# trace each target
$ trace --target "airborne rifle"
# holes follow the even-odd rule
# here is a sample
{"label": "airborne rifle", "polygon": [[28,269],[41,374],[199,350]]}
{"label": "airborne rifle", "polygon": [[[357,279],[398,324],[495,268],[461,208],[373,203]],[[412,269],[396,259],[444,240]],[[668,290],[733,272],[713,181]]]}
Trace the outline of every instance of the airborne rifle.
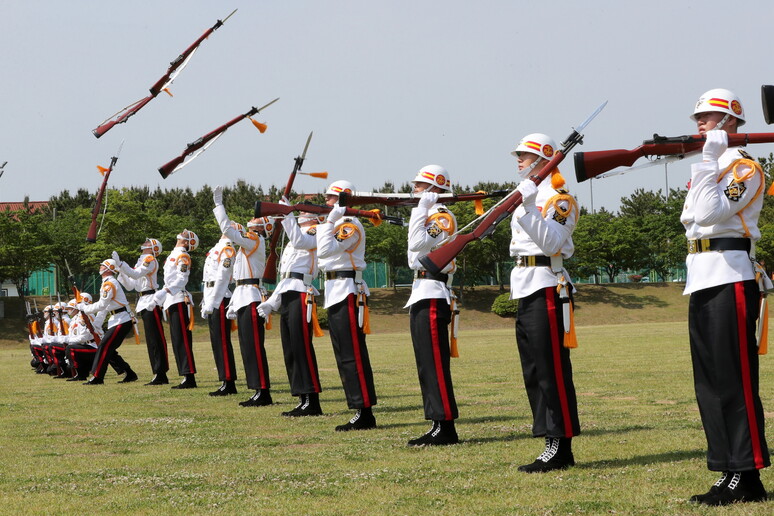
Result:
{"label": "airborne rifle", "polygon": [[103,198],[109,177],[117,162],[123,145],[123,140],[116,154],[111,159],[109,167],[105,168],[106,167],[97,166],[97,167],[103,175],[103,180],[97,195],[91,217],[91,223],[88,230],[86,241],[92,243],[96,243],[97,233],[97,219],[102,206]]}
{"label": "airborne rifle", "polygon": [[[295,211],[323,214],[329,213],[333,207],[307,203],[301,203],[293,205],[286,205],[282,204],[259,201],[255,203],[254,216],[257,217],[287,215],[291,214]],[[387,221],[388,223],[403,226],[403,217],[388,216],[383,214],[377,209],[371,210],[362,210],[351,208],[346,208],[344,215],[348,216],[361,217],[370,219],[375,226],[380,225],[382,221]],[[344,195],[340,194],[340,199]]]}
{"label": "airborne rifle", "polygon": [[[672,137],[666,137],[655,134],[653,139],[646,140],[639,147],[629,150],[619,149],[600,151],[578,152],[573,155],[577,181],[582,182],[599,176],[619,167],[632,167],[637,160],[642,157],[657,157],[647,163],[643,167],[680,160],[702,150],[706,137],[702,135],[691,135]],[[750,144],[767,143],[774,143],[774,133],[736,133],[728,135],[728,147],[746,146]],[[764,85],[762,89],[762,103],[764,118],[767,124],[774,123],[774,86]],[[627,172],[627,168],[620,172]],[[613,171],[610,175],[618,173]]]}
{"label": "airborne rifle", "polygon": [[[423,267],[432,274],[438,274],[465,248],[467,244],[475,240],[481,240],[495,231],[496,226],[515,211],[522,201],[521,193],[517,190],[513,190],[512,192],[489,210],[471,232],[464,234],[459,234],[452,240],[419,259]],[[572,132],[562,144],[562,148],[557,151],[548,163],[537,173],[529,178],[538,185],[556,169],[572,148],[584,141],[581,132],[599,113],[608,103],[604,102],[581,124]]]}

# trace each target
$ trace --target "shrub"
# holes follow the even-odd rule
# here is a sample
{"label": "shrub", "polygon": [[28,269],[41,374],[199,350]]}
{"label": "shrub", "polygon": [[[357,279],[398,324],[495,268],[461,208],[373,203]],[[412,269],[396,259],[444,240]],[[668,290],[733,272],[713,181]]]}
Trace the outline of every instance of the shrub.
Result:
{"label": "shrub", "polygon": [[328,329],[328,314],[327,309],[323,308],[321,304],[317,304],[317,316],[319,324],[322,329]]}
{"label": "shrub", "polygon": [[496,297],[490,310],[500,317],[510,317],[515,318],[518,311],[518,300],[510,300],[510,293],[505,293]]}

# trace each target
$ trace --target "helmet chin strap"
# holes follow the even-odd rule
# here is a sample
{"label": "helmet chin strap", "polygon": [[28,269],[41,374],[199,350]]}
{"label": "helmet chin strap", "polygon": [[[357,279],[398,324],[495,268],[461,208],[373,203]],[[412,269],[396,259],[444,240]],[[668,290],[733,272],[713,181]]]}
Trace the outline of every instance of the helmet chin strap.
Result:
{"label": "helmet chin strap", "polygon": [[527,179],[529,176],[532,170],[544,159],[540,157],[539,156],[536,160],[527,167],[519,171],[519,175],[521,179]]}
{"label": "helmet chin strap", "polygon": [[730,115],[729,114],[725,114],[725,115],[721,120],[714,128],[715,130],[719,130],[722,129],[722,128],[729,119]]}

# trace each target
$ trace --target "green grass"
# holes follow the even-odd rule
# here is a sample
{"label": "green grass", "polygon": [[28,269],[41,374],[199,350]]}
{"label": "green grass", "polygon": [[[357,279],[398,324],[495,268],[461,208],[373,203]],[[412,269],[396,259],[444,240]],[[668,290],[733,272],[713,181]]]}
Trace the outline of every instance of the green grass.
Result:
{"label": "green grass", "polygon": [[[268,333],[267,344],[276,405],[262,408],[241,408],[236,403],[249,397],[241,378],[239,394],[225,399],[206,396],[217,384],[210,346],[199,331],[195,343],[200,389],[182,391],[141,385],[151,378],[145,348],[127,340],[120,351],[141,374],[141,382],[121,386],[110,371],[103,386],[89,387],[32,374],[24,345],[0,346],[0,513],[5,514],[368,514],[611,514],[771,514],[772,502],[709,511],[686,503],[687,496],[706,490],[717,477],[705,467],[705,444],[693,393],[685,322],[579,327],[579,348],[572,353],[583,435],[573,440],[577,466],[564,472],[530,476],[516,471],[518,465],[532,461],[542,449],[542,440],[531,439],[529,408],[523,388],[513,332],[510,328],[462,332],[460,354],[452,366],[461,417],[457,425],[462,444],[438,449],[410,449],[404,443],[429,428],[423,417],[413,355],[407,332],[374,334],[368,338],[380,403],[375,408],[379,428],[367,432],[335,433],[332,428],[349,418],[328,337],[316,339],[323,391],[321,398],[325,417],[286,419],[278,414],[296,404],[289,394],[276,329]],[[763,357],[761,375],[769,438],[773,435],[774,386],[772,358]],[[762,479],[770,490],[774,487],[774,474],[765,469]]]}

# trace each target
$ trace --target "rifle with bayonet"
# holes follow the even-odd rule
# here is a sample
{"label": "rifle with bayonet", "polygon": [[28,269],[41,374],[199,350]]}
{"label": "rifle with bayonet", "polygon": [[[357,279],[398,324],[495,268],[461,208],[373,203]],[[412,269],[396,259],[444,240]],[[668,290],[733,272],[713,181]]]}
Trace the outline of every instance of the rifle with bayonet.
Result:
{"label": "rifle with bayonet", "polygon": [[[356,192],[346,197],[346,206],[352,206],[368,204],[378,204],[397,207],[404,206],[416,206],[422,194],[408,193],[388,193]],[[478,215],[484,214],[482,200],[490,198],[505,197],[509,192],[509,190],[497,190],[490,192],[481,191],[466,193],[440,193],[437,201],[446,205],[461,202],[474,202],[476,209]],[[339,205],[343,205],[340,198]]]}
{"label": "rifle with bayonet", "polygon": [[[644,141],[642,145],[631,150],[621,149],[585,152],[578,152],[574,154],[574,162],[577,181],[581,182],[598,177],[620,167],[632,167],[619,171],[622,173],[632,169],[677,161],[701,151],[707,138],[703,135],[688,135],[673,137],[667,137],[654,134],[652,139]],[[774,133],[734,133],[728,135],[728,147],[736,147],[762,143],[774,143]],[[774,86],[764,85],[762,89],[762,103],[765,120],[767,124],[774,123]],[[642,157],[650,158],[656,157],[644,165],[633,167],[634,163]],[[618,173],[613,171],[610,175],[614,175]]]}
{"label": "rifle with bayonet", "polygon": [[86,241],[92,243],[96,243],[97,233],[97,218],[102,207],[103,197],[105,193],[109,177],[117,162],[123,145],[123,140],[115,155],[111,159],[109,167],[105,168],[106,167],[96,166],[103,175],[103,180],[97,195],[92,212],[90,225],[86,237]]}
{"label": "rifle with bayonet", "polygon": [[[254,208],[254,217],[289,215],[296,211],[320,214],[328,214],[334,206],[321,205],[309,203],[301,203],[290,205],[257,201]],[[346,216],[368,218],[376,226],[380,225],[382,221],[386,221],[391,224],[404,226],[402,217],[389,216],[385,215],[378,209],[370,210],[362,210],[351,208],[346,208],[344,214]],[[345,194],[341,193],[339,199]]]}
{"label": "rifle with bayonet", "polygon": [[[494,232],[497,225],[513,213],[522,201],[521,193],[515,189],[479,219],[481,220],[471,232],[464,234],[457,234],[454,239],[419,259],[420,262],[425,269],[433,274],[439,274],[470,242],[483,239]],[[537,173],[529,177],[537,186],[554,171],[573,147],[584,142],[581,131],[599,114],[608,102],[604,102],[582,123],[569,135],[562,144],[562,148],[557,151],[548,163]]]}
{"label": "rifle with bayonet", "polygon": [[[99,346],[101,339],[99,335],[94,328],[90,316],[80,309],[78,309],[85,326],[90,333],[96,345]],[[68,271],[68,279],[71,284],[71,288],[73,292],[76,302],[80,304],[83,300],[81,293],[77,285],[73,274],[66,259],[65,260],[65,264]]]}

